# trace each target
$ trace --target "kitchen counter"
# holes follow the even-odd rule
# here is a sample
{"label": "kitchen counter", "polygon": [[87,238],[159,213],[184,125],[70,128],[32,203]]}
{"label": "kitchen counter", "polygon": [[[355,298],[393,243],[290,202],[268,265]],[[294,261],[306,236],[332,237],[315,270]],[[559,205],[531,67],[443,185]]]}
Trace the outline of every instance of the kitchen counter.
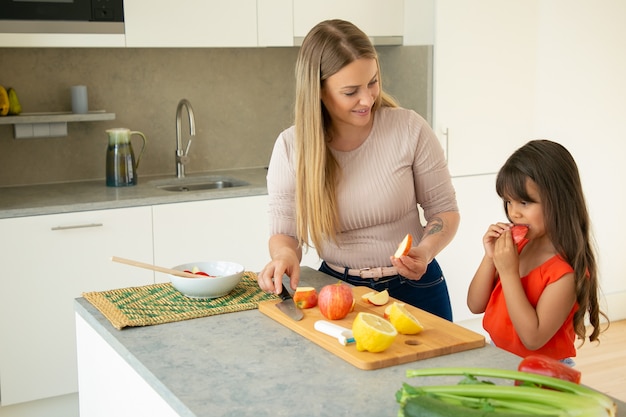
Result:
{"label": "kitchen counter", "polygon": [[[366,371],[357,368],[306,339],[256,310],[233,313],[154,326],[116,330],[100,312],[82,297],[75,301],[75,311],[122,358],[129,364],[150,387],[180,416],[307,416],[395,416],[398,409],[394,394],[406,382],[416,385],[419,380],[406,378],[406,369],[449,366],[471,366],[516,369],[519,357],[489,345],[485,347],[392,367]],[[336,280],[305,266],[302,271],[301,284],[319,288]],[[458,383],[459,377],[432,377],[427,383]],[[626,417],[626,405],[618,402],[618,416]],[[79,380],[82,368],[79,362]]]}
{"label": "kitchen counter", "polygon": [[[72,212],[130,207],[204,200],[240,197],[267,194],[266,181],[267,170],[262,167],[231,170],[224,170],[190,174],[183,179],[176,179],[174,175],[165,176],[139,177],[138,185],[127,187],[107,187],[104,180],[26,186],[0,187],[0,219],[7,218]],[[183,184],[201,180],[207,176],[226,176],[245,181],[249,185],[228,188],[198,191],[168,191],[156,188],[165,181]]]}

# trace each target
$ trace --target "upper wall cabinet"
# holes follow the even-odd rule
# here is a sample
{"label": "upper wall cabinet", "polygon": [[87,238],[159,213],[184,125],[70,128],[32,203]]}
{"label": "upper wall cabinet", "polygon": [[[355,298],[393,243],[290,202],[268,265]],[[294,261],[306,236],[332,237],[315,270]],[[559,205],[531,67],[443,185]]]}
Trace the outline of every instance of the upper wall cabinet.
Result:
{"label": "upper wall cabinet", "polygon": [[234,0],[227,2],[207,2],[203,0],[188,0],[184,3],[173,4],[154,0],[125,1],[126,46],[131,47],[283,47],[298,46],[311,28],[320,21],[336,18],[348,20],[354,23],[370,36],[376,45],[432,45],[434,29],[434,0],[343,0],[339,2],[332,0]]}
{"label": "upper wall cabinet", "polygon": [[298,46],[313,26],[321,21],[329,19],[344,19],[352,22],[370,36],[376,45],[432,45],[434,36],[434,0],[343,0],[339,2],[332,0],[264,0],[258,2],[258,46]]}
{"label": "upper wall cabinet", "polygon": [[287,47],[298,46],[312,27],[322,20],[338,18],[353,22],[372,38],[375,45],[432,45],[434,34],[434,0],[233,0],[225,1],[187,0],[180,2],[160,0],[124,0],[124,28],[122,33],[104,33],[90,34],[82,32],[67,33],[67,22],[58,23],[57,34],[38,21],[31,31],[19,25],[19,33],[0,26],[0,47],[228,47]]}
{"label": "upper wall cabinet", "polygon": [[461,2],[454,0],[437,0],[435,16],[434,71],[434,129],[447,152],[448,162],[452,176],[464,176],[495,173],[514,150],[532,137],[534,121],[537,34],[538,20],[538,0],[476,0],[469,2]]}
{"label": "upper wall cabinet", "polygon": [[[352,21],[371,37],[376,44],[402,45],[405,37],[413,44],[428,44],[428,36],[432,37],[432,0],[343,0],[339,2],[332,0],[235,0],[227,2],[207,2],[203,0],[188,0],[184,3],[159,5],[163,1],[134,0],[125,2],[126,46],[131,47],[281,47],[298,46],[311,28],[322,20],[337,18]],[[405,34],[405,21],[410,30]],[[405,9],[411,12],[410,16],[405,16]]]}
{"label": "upper wall cabinet", "polygon": [[260,0],[257,5],[258,43],[259,47],[285,46],[289,46],[293,45],[293,15],[294,3],[299,0]]}
{"label": "upper wall cabinet", "polygon": [[126,47],[257,47],[257,0],[208,1],[204,0],[186,0],[182,2],[176,2],[157,0],[126,0],[124,4],[125,11]]}
{"label": "upper wall cabinet", "polygon": [[300,44],[302,40],[310,30],[314,26],[319,22],[328,19],[342,19],[350,21],[360,28],[378,44],[402,44],[404,32],[404,0],[344,0],[340,1],[332,0],[318,0],[314,1],[294,0],[293,5],[293,23],[295,44]]}

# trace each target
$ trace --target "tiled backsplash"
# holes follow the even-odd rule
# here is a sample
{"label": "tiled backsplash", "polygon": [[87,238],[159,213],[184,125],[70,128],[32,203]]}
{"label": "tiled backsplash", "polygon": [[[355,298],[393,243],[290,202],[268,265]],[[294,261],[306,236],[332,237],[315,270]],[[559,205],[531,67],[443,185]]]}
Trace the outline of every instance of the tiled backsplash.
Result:
{"label": "tiled backsplash", "polygon": [[[266,166],[277,134],[292,123],[294,87],[293,69],[298,50],[294,48],[206,49],[49,48],[0,48],[0,85],[16,88],[24,112],[52,112],[71,111],[70,85],[87,84],[90,110],[104,110],[116,114],[116,120],[68,124],[68,137],[57,138],[14,139],[12,125],[0,125],[0,186],[21,185],[99,179],[104,181],[107,138],[104,130],[115,127],[125,127],[145,133],[148,143],[138,169],[138,176],[175,174],[175,108],[181,98],[187,98],[195,109],[196,135],[191,147],[187,173],[229,168]],[[424,46],[378,47],[383,75],[383,85],[404,107],[412,108],[430,120],[432,47]],[[183,144],[187,142],[189,135],[187,115],[183,112]]]}

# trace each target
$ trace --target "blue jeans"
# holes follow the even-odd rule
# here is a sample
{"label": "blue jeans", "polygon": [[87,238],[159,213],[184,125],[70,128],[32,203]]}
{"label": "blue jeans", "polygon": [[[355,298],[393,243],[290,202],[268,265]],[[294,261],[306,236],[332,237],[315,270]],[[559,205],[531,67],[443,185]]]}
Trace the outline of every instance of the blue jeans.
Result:
{"label": "blue jeans", "polygon": [[452,322],[452,310],[446,282],[441,269],[436,260],[433,260],[429,265],[426,272],[420,280],[410,280],[400,275],[385,277],[381,278],[377,281],[349,275],[346,272],[342,273],[337,272],[327,266],[326,262],[323,262],[318,270],[348,283],[355,286],[366,286],[377,291],[388,290],[390,296],[396,299],[436,315]]}

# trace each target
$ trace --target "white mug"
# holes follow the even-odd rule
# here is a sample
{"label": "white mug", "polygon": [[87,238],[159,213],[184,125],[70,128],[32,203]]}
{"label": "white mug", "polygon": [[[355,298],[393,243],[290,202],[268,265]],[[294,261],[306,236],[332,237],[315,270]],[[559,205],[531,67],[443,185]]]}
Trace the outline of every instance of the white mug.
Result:
{"label": "white mug", "polygon": [[71,94],[72,112],[78,114],[84,114],[88,112],[88,100],[87,87],[83,85],[77,85],[71,87]]}

